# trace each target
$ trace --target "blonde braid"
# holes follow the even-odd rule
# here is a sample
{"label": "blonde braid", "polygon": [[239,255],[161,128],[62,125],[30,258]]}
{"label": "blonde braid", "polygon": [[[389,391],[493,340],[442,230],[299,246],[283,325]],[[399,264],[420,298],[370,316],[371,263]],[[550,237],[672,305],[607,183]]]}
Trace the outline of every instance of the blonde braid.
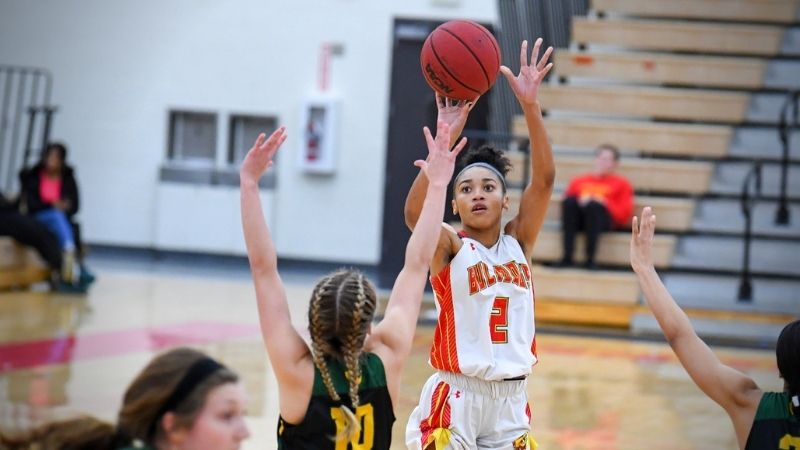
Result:
{"label": "blonde braid", "polygon": [[[358,272],[356,301],[352,308],[352,320],[350,332],[344,343],[343,354],[345,365],[345,373],[349,383],[349,394],[353,410],[357,410],[360,403],[358,391],[362,376],[360,364],[360,358],[363,351],[363,344],[367,329],[365,324],[373,314],[365,308],[371,300],[365,291],[365,279],[363,274]],[[351,437],[357,439],[361,431],[360,421],[354,416],[352,421],[348,424],[346,429]]]}
{"label": "blonde braid", "polygon": [[317,338],[321,332],[321,317],[320,310],[322,299],[326,292],[326,288],[330,285],[335,275],[330,275],[320,282],[316,290],[313,298],[311,302],[309,315],[310,319],[310,332],[312,339],[312,358],[315,365],[319,371],[326,389],[333,400],[339,402],[340,398],[335,389],[328,367],[327,363],[324,358],[325,353]]}

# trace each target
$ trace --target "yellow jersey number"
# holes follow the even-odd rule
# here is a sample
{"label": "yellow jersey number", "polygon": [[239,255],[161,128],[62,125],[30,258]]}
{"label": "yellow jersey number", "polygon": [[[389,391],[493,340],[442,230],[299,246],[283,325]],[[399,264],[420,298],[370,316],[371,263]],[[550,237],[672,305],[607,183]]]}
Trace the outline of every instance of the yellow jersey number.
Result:
{"label": "yellow jersey number", "polygon": [[800,437],[797,437],[786,434],[779,442],[779,450],[800,450]]}
{"label": "yellow jersey number", "polygon": [[[371,450],[374,442],[374,416],[372,404],[368,403],[356,407],[355,415],[357,419],[361,424],[362,431],[360,437],[349,442],[353,450]],[[343,412],[339,407],[331,408],[331,416],[336,424],[337,434],[341,433],[346,427],[346,420]],[[347,450],[348,441],[337,441],[336,446],[336,450]]]}

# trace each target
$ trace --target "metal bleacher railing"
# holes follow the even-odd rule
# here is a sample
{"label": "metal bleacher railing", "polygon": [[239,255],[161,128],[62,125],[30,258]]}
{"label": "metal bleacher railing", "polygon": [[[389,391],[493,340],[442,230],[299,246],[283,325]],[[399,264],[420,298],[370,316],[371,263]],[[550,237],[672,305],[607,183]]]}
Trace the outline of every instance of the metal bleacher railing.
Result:
{"label": "metal bleacher railing", "polygon": [[52,75],[47,69],[4,65],[0,64],[0,190],[9,193],[15,189],[18,181],[16,176],[19,169],[29,164],[32,156],[37,157],[49,139],[52,120],[56,109],[51,102],[53,79]]}

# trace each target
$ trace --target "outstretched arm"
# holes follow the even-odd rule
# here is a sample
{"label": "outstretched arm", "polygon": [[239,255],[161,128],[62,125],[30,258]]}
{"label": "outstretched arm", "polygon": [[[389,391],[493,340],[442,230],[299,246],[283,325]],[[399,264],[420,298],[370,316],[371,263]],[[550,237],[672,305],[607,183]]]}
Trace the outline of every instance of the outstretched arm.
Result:
{"label": "outstretched arm", "polygon": [[[478,100],[478,98],[471,101],[458,101],[449,99],[441,96],[437,93],[436,98],[438,113],[437,124],[440,120],[449,126],[450,144],[454,143],[461,134],[466,123],[468,115]],[[406,224],[411,230],[413,230],[420,216],[428,185],[428,180],[424,171],[420,171],[414,181],[408,193],[404,209],[404,213]]]}
{"label": "outstretched arm", "polygon": [[755,412],[761,397],[761,391],[753,380],[740,372],[723,364],[710,349],[696,334],[686,314],[682,311],[668,291],[655,270],[652,257],[652,247],[656,218],[650,207],[644,207],[640,221],[634,216],[632,223],[632,235],[630,247],[631,265],[638,279],[646,300],[669,344],[692,379],[704,393],[725,409],[732,419],[741,444],[746,441]]}
{"label": "outstretched arm", "polygon": [[384,364],[397,370],[401,369],[409,354],[419,312],[429,266],[440,238],[441,228],[445,205],[447,187],[452,176],[456,157],[466,144],[465,137],[450,152],[450,127],[440,120],[437,125],[437,136],[433,138],[428,128],[423,128],[429,151],[429,155],[426,161],[419,160],[415,162],[428,180],[426,193],[421,213],[407,245],[404,266],[394,284],[383,320],[375,329],[373,333],[384,350],[381,355]]}
{"label": "outstretched arm", "polygon": [[240,171],[241,197],[241,215],[244,234],[257,300],[261,331],[271,361],[280,384],[291,384],[296,380],[295,371],[301,359],[309,354],[308,347],[292,325],[285,290],[277,269],[277,253],[264,217],[259,195],[258,180],[273,163],[272,157],[286,138],[285,127],[280,127],[267,139],[263,133],[259,136],[243,162]]}
{"label": "outstretched arm", "polygon": [[520,243],[525,254],[529,259],[539,232],[544,221],[555,178],[555,166],[551,148],[544,125],[538,98],[538,89],[543,79],[553,66],[547,62],[553,49],[549,46],[542,58],[538,59],[542,39],[538,38],[534,46],[529,65],[528,60],[528,43],[524,40],[521,46],[520,71],[516,77],[508,67],[502,66],[500,70],[508,81],[522,108],[528,129],[530,142],[531,180],[522,195],[518,214],[506,227],[506,233],[515,237]]}

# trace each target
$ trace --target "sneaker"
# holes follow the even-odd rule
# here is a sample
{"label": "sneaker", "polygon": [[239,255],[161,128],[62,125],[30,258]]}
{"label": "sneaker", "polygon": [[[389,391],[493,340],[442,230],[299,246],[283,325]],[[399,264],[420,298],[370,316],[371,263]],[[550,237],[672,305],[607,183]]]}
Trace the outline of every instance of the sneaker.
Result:
{"label": "sneaker", "polygon": [[60,281],[55,284],[55,291],[59,293],[63,294],[86,295],[88,288],[88,286],[81,284],[77,284],[69,283],[62,281]]}
{"label": "sneaker", "polygon": [[96,276],[90,271],[88,269],[85,264],[80,264],[80,270],[79,283],[84,284],[88,286],[95,282]]}

